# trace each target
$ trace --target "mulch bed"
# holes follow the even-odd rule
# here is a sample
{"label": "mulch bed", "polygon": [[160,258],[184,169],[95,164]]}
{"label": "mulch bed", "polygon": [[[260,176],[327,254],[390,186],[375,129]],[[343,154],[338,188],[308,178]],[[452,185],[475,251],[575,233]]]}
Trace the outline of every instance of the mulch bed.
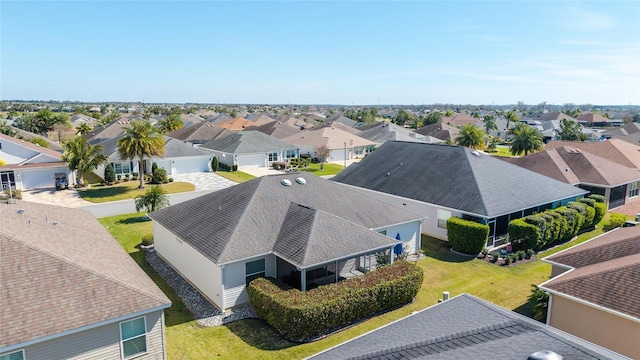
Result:
{"label": "mulch bed", "polygon": [[506,265],[504,261],[504,257],[502,257],[496,262],[491,261],[492,257],[488,255],[483,258],[480,254],[477,258],[478,260],[483,261],[500,266],[511,267],[522,265],[527,263],[532,262],[537,260],[537,255],[533,255],[532,257],[528,259],[526,258],[512,262],[508,265]]}

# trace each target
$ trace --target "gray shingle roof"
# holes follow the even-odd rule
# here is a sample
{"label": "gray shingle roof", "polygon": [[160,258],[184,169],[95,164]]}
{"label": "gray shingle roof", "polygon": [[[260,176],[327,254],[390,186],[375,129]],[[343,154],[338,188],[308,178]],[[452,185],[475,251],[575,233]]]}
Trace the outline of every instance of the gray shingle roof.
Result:
{"label": "gray shingle roof", "polygon": [[587,193],[583,190],[551,178],[508,163],[487,155],[476,152],[464,147],[391,141],[386,143],[358,163],[353,164],[332,179],[338,182],[386,193],[488,217],[495,217]]}
{"label": "gray shingle roof", "polygon": [[223,128],[208,121],[204,121],[192,125],[183,127],[168,134],[168,136],[176,139],[190,142],[196,144],[201,144],[211,140],[233,134],[234,132]]}
{"label": "gray shingle roof", "polygon": [[297,146],[265,134],[261,132],[252,130],[248,130],[239,132],[235,134],[212,140],[201,145],[199,147],[233,154],[241,154],[264,153],[271,151],[276,151],[284,149],[295,149]]}
{"label": "gray shingle roof", "polygon": [[21,201],[16,204],[0,204],[0,325],[0,348],[52,335],[147,310],[170,305],[170,301],[93,216],[89,211]]}
{"label": "gray shingle roof", "polygon": [[360,337],[348,341],[310,358],[315,360],[328,359],[501,359],[525,359],[532,353],[543,350],[550,350],[561,355],[566,359],[625,359],[625,357],[525,317],[514,312],[509,311],[468,294],[463,294],[377,329]]}
{"label": "gray shingle roof", "polygon": [[[151,218],[169,230],[217,264],[227,263],[276,251],[301,266],[335,259],[338,254],[348,255],[363,251],[363,241],[367,250],[378,247],[390,240],[370,230],[386,226],[418,220],[421,216],[399,209],[374,198],[360,194],[346,187],[310,174],[289,174],[262,177],[151,213]],[[295,182],[299,176],[307,180],[305,186]],[[280,183],[286,178],[293,184],[285,186]],[[386,244],[393,245],[393,240]]]}
{"label": "gray shingle roof", "polygon": [[[163,158],[185,157],[196,156],[202,156],[211,155],[207,151],[196,148],[179,140],[165,136],[164,135],[165,145],[165,152]],[[110,139],[99,144],[103,146],[103,153],[108,156],[109,161],[118,161],[122,160],[118,152],[118,147],[117,143],[123,134],[122,134],[117,137]]]}

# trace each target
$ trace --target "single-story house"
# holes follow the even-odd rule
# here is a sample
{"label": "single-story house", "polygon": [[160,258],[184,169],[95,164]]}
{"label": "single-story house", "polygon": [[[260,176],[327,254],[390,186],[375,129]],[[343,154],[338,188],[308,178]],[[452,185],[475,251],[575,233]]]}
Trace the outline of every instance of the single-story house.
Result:
{"label": "single-story house", "polygon": [[610,231],[588,241],[542,259],[552,265],[551,279],[537,286],[549,294],[547,324],[551,326],[620,353],[634,359],[640,359],[640,285],[640,230],[636,227],[627,227]]}
{"label": "single-story house", "polygon": [[510,359],[627,359],[626,357],[579,338],[540,323],[517,313],[503,308],[471,295],[464,293],[417,312],[323,351],[308,358],[315,360],[352,359],[436,359],[441,360],[474,359]]}
{"label": "single-story house", "polygon": [[253,130],[258,131],[275,138],[282,139],[299,133],[302,131],[299,126],[292,125],[286,122],[278,121],[274,121],[260,126],[250,127],[243,131]]}
{"label": "single-story house", "polygon": [[458,146],[389,141],[358,163],[351,165],[336,176],[332,180],[346,185],[350,188],[427,217],[422,229],[425,234],[442,239],[447,239],[446,221],[451,217],[459,217],[489,225],[490,231],[487,247],[502,245],[511,220],[548,209],[559,207],[584,196],[587,191],[467,148]]}
{"label": "single-story house", "polygon": [[197,146],[217,138],[227,136],[235,133],[209,121],[204,121],[192,125],[183,127],[167,134],[167,136],[184,142],[193,146]]}
{"label": "single-story house", "polygon": [[[165,152],[162,157],[154,156],[150,158],[145,158],[144,173],[151,174],[152,163],[156,163],[158,167],[164,168],[167,172],[168,177],[179,174],[194,172],[206,172],[210,170],[210,162],[212,158],[211,153],[192,146],[179,140],[164,136],[165,144]],[[108,158],[108,164],[114,167],[116,176],[136,173],[140,170],[138,166],[139,162],[138,157],[131,159],[122,159],[119,154],[117,142],[121,136],[102,142],[103,152]],[[104,176],[104,169],[105,165],[100,165],[94,172],[100,176]]]}
{"label": "single-story house", "polygon": [[481,125],[482,121],[478,118],[475,118],[465,113],[457,113],[450,117],[443,117],[441,121],[442,123],[451,125],[459,128],[465,125]]}
{"label": "single-story house", "polygon": [[434,137],[422,135],[400,126],[386,122],[379,122],[364,129],[356,134],[358,136],[373,142],[378,146],[387,141],[403,141],[429,143],[443,143],[444,141]]}
{"label": "single-story house", "polygon": [[616,119],[608,119],[603,116],[596,113],[590,112],[580,113],[576,118],[580,124],[587,126],[599,127],[618,126],[622,125],[622,120]]}
{"label": "single-story house", "polygon": [[375,268],[377,253],[384,252],[393,259],[395,253],[414,253],[420,250],[420,229],[422,216],[397,208],[369,196],[364,196],[345,187],[313,175],[294,174],[264,176],[150,213],[153,222],[154,242],[156,252],[193,285],[211,302],[221,310],[248,303],[247,286],[255,277],[266,276],[278,278],[304,291],[315,286],[362,274]]}
{"label": "single-story house", "polygon": [[530,170],[579,187],[592,193],[605,196],[608,208],[612,209],[638,199],[640,182],[640,171],[630,168],[570,146],[549,149],[518,158],[500,158],[506,161]]}
{"label": "single-story house", "polygon": [[0,204],[0,316],[0,359],[23,360],[52,359],[166,359],[164,309],[169,308],[172,303],[89,211],[22,201],[12,204]]}
{"label": "single-story house", "polygon": [[329,150],[329,155],[326,160],[329,162],[338,162],[363,157],[367,154],[375,149],[376,144],[372,141],[362,138],[343,129],[344,126],[333,126],[331,127],[322,127],[317,129],[307,130],[285,138],[283,140],[290,143],[298,145],[302,154],[307,154],[313,157],[317,157],[316,153],[316,149],[322,146],[326,146]]}
{"label": "single-story house", "polygon": [[299,157],[300,153],[299,147],[290,143],[270,136],[258,131],[252,130],[246,130],[221,138],[217,138],[201,145],[198,148],[209,152],[210,156],[216,156],[219,162],[229,165],[237,165],[239,169],[245,168],[266,167],[270,167],[275,162],[282,162]]}
{"label": "single-story house", "polygon": [[455,138],[459,136],[459,129],[453,126],[439,122],[432,124],[428,125],[415,130],[413,131],[420,135],[434,137],[441,140],[448,142],[455,143]]}
{"label": "single-story house", "polygon": [[227,129],[231,131],[239,131],[252,126],[256,126],[258,125],[254,122],[241,117],[237,117],[232,119],[219,123],[220,126]]}
{"label": "single-story house", "polygon": [[61,153],[29,142],[8,136],[0,133],[0,159],[5,160],[6,166],[0,167],[0,188],[5,189],[9,188],[21,190],[27,190],[39,188],[51,188],[55,187],[55,173],[67,173],[68,181],[71,185],[75,180],[75,173],[70,171],[67,164],[63,163]]}

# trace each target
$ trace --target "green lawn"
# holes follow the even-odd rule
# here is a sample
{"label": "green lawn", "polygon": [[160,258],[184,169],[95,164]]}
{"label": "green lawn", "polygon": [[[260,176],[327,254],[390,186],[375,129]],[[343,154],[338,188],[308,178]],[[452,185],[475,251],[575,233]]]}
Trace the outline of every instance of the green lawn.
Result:
{"label": "green lawn", "polygon": [[[170,298],[173,304],[165,313],[167,326],[166,333],[168,358],[185,360],[217,357],[224,358],[268,359],[278,358],[295,359],[303,358],[427,307],[436,304],[443,291],[449,291],[452,297],[467,292],[508,309],[527,315],[532,314],[526,304],[532,285],[541,283],[549,278],[552,266],[538,260],[512,267],[503,267],[483,261],[458,255],[451,252],[446,242],[428,237],[423,237],[423,250],[428,257],[417,262],[425,273],[423,285],[414,302],[397,310],[375,317],[321,340],[306,344],[294,344],[282,339],[263,322],[255,319],[242,320],[223,326],[208,328],[200,328],[174,293],[145,261],[143,255],[136,247],[143,234],[151,232],[151,222],[141,220],[139,213],[99,219],[124,248]],[[587,240],[602,233],[601,226],[596,230],[583,234],[573,241],[538,254],[538,259],[568,247]],[[608,221],[606,216],[600,225]]]}
{"label": "green lawn", "polygon": [[[95,203],[101,203],[105,202],[132,199],[143,193],[143,190],[138,189],[139,181],[130,181],[110,186],[105,186],[95,185],[89,188],[80,189],[79,194],[85,200]],[[184,182],[174,182],[172,183],[164,184],[160,185],[170,194],[191,191],[195,191],[195,186],[192,184]],[[146,185],[148,187],[154,185]]]}
{"label": "green lawn", "polygon": [[497,152],[493,153],[488,153],[493,156],[506,157],[513,157],[508,146],[498,146],[496,149]]}
{"label": "green lawn", "polygon": [[216,174],[229,180],[238,183],[242,183],[250,180],[255,178],[256,177],[252,175],[244,172],[239,171],[231,172],[221,171],[217,171]]}
{"label": "green lawn", "polygon": [[300,168],[300,171],[310,172],[317,176],[333,175],[337,174],[344,169],[344,166],[332,163],[328,163],[324,164],[323,170],[320,169],[320,164],[312,163],[308,167]]}

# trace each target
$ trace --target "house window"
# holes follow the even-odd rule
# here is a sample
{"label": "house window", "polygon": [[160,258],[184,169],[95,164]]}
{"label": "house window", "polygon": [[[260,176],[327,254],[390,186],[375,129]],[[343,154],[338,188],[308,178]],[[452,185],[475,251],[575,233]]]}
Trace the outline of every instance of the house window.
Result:
{"label": "house window", "polygon": [[438,209],[437,212],[437,227],[444,229],[446,229],[447,220],[451,217],[451,212],[449,211]]}
{"label": "house window", "polygon": [[633,197],[638,195],[640,182],[630,183],[629,197]]}
{"label": "house window", "polygon": [[246,286],[253,280],[257,278],[265,276],[265,259],[261,259],[245,263],[246,273]]}
{"label": "house window", "polygon": [[285,150],[285,158],[288,159],[297,158],[298,156],[298,150],[296,149],[292,149],[294,150]]}
{"label": "house window", "polygon": [[120,325],[121,349],[122,353],[122,358],[125,359],[133,357],[147,352],[146,325],[146,317],[143,316],[129,321],[121,322]]}
{"label": "house window", "polygon": [[364,151],[365,148],[361,146],[356,146],[355,148],[354,146],[354,151],[355,155],[361,155],[365,152]]}
{"label": "house window", "polygon": [[7,189],[10,185],[13,190],[16,186],[15,182],[15,178],[14,173],[13,171],[10,171],[6,172],[0,172],[0,190],[5,189]]}
{"label": "house window", "polygon": [[128,162],[124,163],[113,163],[114,171],[116,175],[120,175],[129,174],[131,173],[130,168],[130,163]]}
{"label": "house window", "polygon": [[276,152],[270,152],[272,153],[268,153],[268,160],[269,162],[273,162],[278,161],[278,153]]}
{"label": "house window", "polygon": [[25,359],[24,350],[20,350],[5,354],[4,355],[0,355],[0,360],[23,360]]}

